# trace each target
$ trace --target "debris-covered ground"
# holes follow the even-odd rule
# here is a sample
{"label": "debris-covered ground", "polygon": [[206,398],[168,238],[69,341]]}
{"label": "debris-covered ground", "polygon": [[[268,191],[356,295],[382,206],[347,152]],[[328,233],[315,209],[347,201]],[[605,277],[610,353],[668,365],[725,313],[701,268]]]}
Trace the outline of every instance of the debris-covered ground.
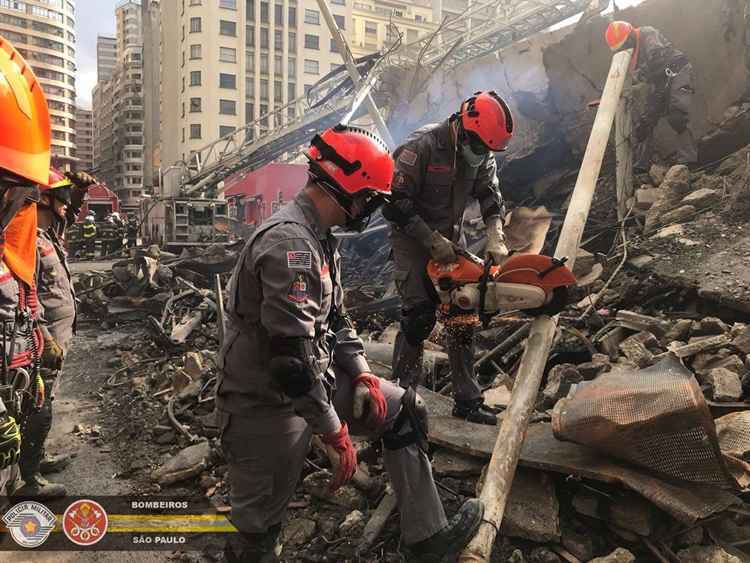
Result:
{"label": "debris-covered ground", "polygon": [[[622,230],[612,212],[613,179],[604,175],[597,199],[577,270],[581,284],[563,313],[492,560],[513,562],[750,561],[750,505],[745,490],[750,482],[750,285],[746,267],[750,244],[740,212],[750,150],[744,149],[709,169],[659,168],[637,179],[632,209]],[[75,436],[109,452],[116,468],[112,479],[125,481],[133,492],[205,496],[221,512],[229,512],[225,462],[217,438],[213,399],[217,370],[217,273],[224,287],[238,250],[216,248],[178,257],[151,248],[106,270],[81,272],[77,277],[86,327],[101,328],[95,344],[106,359],[107,376],[94,393],[99,423],[74,427]],[[293,500],[283,537],[285,561],[400,561],[398,519],[377,444],[360,441],[358,478],[331,498],[326,494],[328,458],[314,446]],[[432,412],[433,467],[449,514],[477,491],[498,430],[450,417],[450,374],[439,327],[426,347],[422,392]],[[377,230],[360,241],[345,243],[350,307],[358,321],[374,371],[389,378],[398,307],[390,280],[385,230]],[[477,367],[488,404],[507,406],[531,320],[520,314],[499,316],[477,334]],[[553,211],[548,242],[555,237],[564,208]],[[481,223],[468,234],[481,245]],[[204,557],[215,557],[218,546],[208,546]],[[658,433],[643,422],[660,420]]]}

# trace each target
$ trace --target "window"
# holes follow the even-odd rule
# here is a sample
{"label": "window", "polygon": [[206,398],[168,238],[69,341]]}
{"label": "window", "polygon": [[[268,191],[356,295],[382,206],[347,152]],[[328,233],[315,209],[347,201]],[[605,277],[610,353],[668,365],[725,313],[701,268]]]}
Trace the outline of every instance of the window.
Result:
{"label": "window", "polygon": [[219,0],[219,7],[227,9],[236,10],[237,6],[236,0]]}
{"label": "window", "polygon": [[236,49],[232,48],[224,47],[220,47],[220,62],[235,63],[237,62],[237,54]]}
{"label": "window", "polygon": [[191,98],[190,99],[190,113],[200,113],[202,110],[202,102],[200,97],[193,97]]}
{"label": "window", "polygon": [[336,5],[345,5],[345,0],[331,0],[331,4]]}
{"label": "window", "polygon": [[260,33],[260,47],[263,48],[268,49],[269,47],[269,32],[268,28],[261,28]]}
{"label": "window", "polygon": [[190,86],[200,86],[201,84],[201,71],[191,71],[190,74]]}
{"label": "window", "polygon": [[289,27],[296,27],[296,7],[291,7],[291,5],[288,9],[288,23]]}
{"label": "window", "polygon": [[[184,92],[185,90],[185,79],[186,78],[182,77],[181,90],[181,92]],[[51,108],[52,106],[54,110],[54,108],[52,105]]]}
{"label": "window", "polygon": [[246,72],[253,72],[255,67],[255,57],[253,52],[246,52]]}
{"label": "window", "polygon": [[269,21],[269,7],[268,2],[261,2],[260,5],[260,18],[262,23],[268,23]]}
{"label": "window", "polygon": [[275,30],[274,33],[274,45],[275,49],[280,50],[278,51],[282,50],[283,44],[282,46],[283,40],[283,31],[281,30]]}
{"label": "window", "polygon": [[231,21],[224,20],[220,20],[220,35],[228,36],[232,37],[236,37],[236,23]]}
{"label": "window", "polygon": [[305,17],[304,21],[309,24],[318,25],[320,24],[320,15],[318,11],[310,9],[305,9]]}
{"label": "window", "polygon": [[296,84],[293,82],[289,82],[287,87],[288,89],[288,100],[292,100],[296,98]]}
{"label": "window", "polygon": [[185,106],[184,101],[181,105],[181,117],[184,118],[185,116]]}
{"label": "window", "polygon": [[246,0],[246,19],[249,23],[255,21],[255,0]]}
{"label": "window", "polygon": [[202,57],[202,46],[199,44],[195,44],[190,46],[190,59],[192,60],[201,59]]}
{"label": "window", "polygon": [[274,6],[274,22],[276,26],[283,26],[283,5],[276,3]]}
{"label": "window", "polygon": [[236,102],[232,100],[228,100],[220,99],[219,101],[220,109],[219,113],[225,115],[236,115]]}
{"label": "window", "polygon": [[333,38],[331,38],[330,43],[330,51],[334,53],[338,52],[338,51],[335,39]]}
{"label": "window", "polygon": [[319,62],[316,60],[304,59],[304,72],[307,74],[319,74]]}
{"label": "window", "polygon": [[269,58],[267,54],[263,53],[262,53],[260,57],[260,72],[266,75],[269,71]]}
{"label": "window", "polygon": [[201,18],[199,17],[191,17],[190,20],[190,32],[192,33],[196,33],[201,32]]}
{"label": "window", "polygon": [[201,137],[201,125],[199,124],[191,124],[190,127],[190,138],[193,139],[200,139]]}
{"label": "window", "polygon": [[183,50],[181,53],[181,66],[183,66],[184,68],[185,62],[185,53]]}
{"label": "window", "polygon": [[[266,100],[268,99],[269,95],[269,85],[268,80],[262,79],[260,81],[260,98]],[[263,107],[261,105],[261,116],[266,112],[262,109]]]}
{"label": "window", "polygon": [[365,21],[365,33],[369,35],[377,35],[377,24],[374,22]]}
{"label": "window", "polygon": [[345,16],[341,15],[333,15],[335,21],[337,25],[341,30],[345,30]]}
{"label": "window", "polygon": [[254,119],[254,104],[250,103],[246,103],[245,106],[245,122],[248,123],[252,122]]}
{"label": "window", "polygon": [[282,82],[280,81],[275,81],[274,84],[274,100],[277,102],[282,102],[283,100],[283,91]]}
{"label": "window", "polygon": [[305,48],[310,49],[319,50],[319,37],[315,35],[305,34],[304,43]]}
{"label": "window", "polygon": [[220,80],[219,83],[220,88],[232,89],[236,89],[236,75],[232,74],[219,73]]}
{"label": "window", "polygon": [[246,26],[246,46],[253,47],[254,47],[255,43],[255,28],[252,26]]}
{"label": "window", "polygon": [[312,85],[306,84],[304,86],[304,93],[306,97],[307,95],[308,97],[309,93],[313,87]]}
{"label": "window", "polygon": [[416,16],[415,14],[415,22],[420,23],[424,22],[425,20],[426,19],[422,16],[417,14]]}
{"label": "window", "polygon": [[255,84],[254,77],[250,76],[246,76],[246,99],[252,99],[255,95],[255,91],[254,86]]}
{"label": "window", "polygon": [[289,42],[288,48],[290,52],[295,51],[296,51],[296,32],[291,32],[291,30],[288,34],[288,44]]}
{"label": "window", "polygon": [[288,61],[288,76],[291,77],[295,77],[296,75],[296,59],[294,58],[289,58]]}
{"label": "window", "polygon": [[201,0],[190,0],[190,6],[197,6],[201,5]]}
{"label": "window", "polygon": [[282,63],[283,59],[281,55],[276,55],[274,58],[274,73],[279,76],[281,76],[283,71],[282,68]]}
{"label": "window", "polygon": [[222,137],[229,135],[235,131],[237,129],[233,126],[219,126],[219,136]]}

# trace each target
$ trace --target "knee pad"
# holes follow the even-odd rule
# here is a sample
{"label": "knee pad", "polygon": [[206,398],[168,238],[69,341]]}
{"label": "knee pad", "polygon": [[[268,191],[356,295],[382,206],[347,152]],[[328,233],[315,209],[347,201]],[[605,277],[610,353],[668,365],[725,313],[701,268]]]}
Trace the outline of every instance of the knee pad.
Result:
{"label": "knee pad", "polygon": [[415,347],[420,344],[431,334],[436,322],[436,316],[435,305],[429,302],[424,302],[412,307],[405,309],[402,314],[401,328],[408,343]]}
{"label": "knee pad", "polygon": [[[425,453],[429,451],[428,434],[429,429],[427,408],[423,400],[416,392],[413,387],[409,387],[401,398],[401,408],[391,429],[385,432],[382,438],[384,447],[389,450],[398,450],[416,444]],[[408,422],[409,427],[408,431],[401,431]]]}

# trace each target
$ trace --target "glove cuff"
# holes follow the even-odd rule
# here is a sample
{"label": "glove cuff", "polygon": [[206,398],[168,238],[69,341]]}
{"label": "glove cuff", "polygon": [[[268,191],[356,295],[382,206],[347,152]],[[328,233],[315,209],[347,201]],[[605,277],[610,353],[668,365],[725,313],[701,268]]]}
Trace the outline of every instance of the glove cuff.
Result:
{"label": "glove cuff", "polygon": [[353,380],[353,385],[355,386],[359,384],[365,385],[372,390],[374,388],[379,389],[380,387],[380,382],[379,378],[371,373],[367,372],[359,375]]}
{"label": "glove cuff", "polygon": [[346,448],[348,443],[352,442],[350,440],[347,423],[343,422],[339,431],[322,435],[321,439],[323,443],[332,447],[338,451]]}

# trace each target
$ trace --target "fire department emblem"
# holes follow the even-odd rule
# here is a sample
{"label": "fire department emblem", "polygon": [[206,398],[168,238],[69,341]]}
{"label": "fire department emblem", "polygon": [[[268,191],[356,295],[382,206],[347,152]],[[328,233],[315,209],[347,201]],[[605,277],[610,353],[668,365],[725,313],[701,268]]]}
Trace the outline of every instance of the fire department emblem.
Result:
{"label": "fire department emblem", "polygon": [[67,538],[72,542],[81,546],[89,546],[95,544],[101,540],[107,532],[108,521],[107,513],[101,505],[93,500],[84,499],[76,501],[69,506],[64,513],[62,527]]}
{"label": "fire department emblem", "polygon": [[34,548],[40,546],[47,540],[55,525],[56,521],[55,514],[42,504],[30,501],[26,501],[16,504],[2,518],[14,541],[19,545],[25,548]]}
{"label": "fire department emblem", "polygon": [[308,298],[308,288],[305,276],[301,273],[297,273],[289,289],[287,297],[289,301],[300,304],[302,303],[306,303]]}

